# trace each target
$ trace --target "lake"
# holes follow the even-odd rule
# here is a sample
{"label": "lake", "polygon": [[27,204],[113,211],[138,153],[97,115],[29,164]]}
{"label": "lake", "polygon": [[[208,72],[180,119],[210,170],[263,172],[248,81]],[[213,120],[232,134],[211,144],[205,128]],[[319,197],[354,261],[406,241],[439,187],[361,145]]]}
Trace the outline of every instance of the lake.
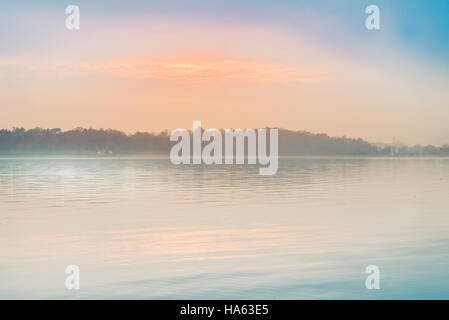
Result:
{"label": "lake", "polygon": [[[89,299],[183,299],[449,299],[449,158],[281,158],[276,176],[259,176],[259,165],[172,165],[168,159],[0,159],[0,298]],[[66,290],[67,265],[80,266],[81,290]],[[367,290],[365,268],[370,265],[378,266],[380,271],[380,290]]]}

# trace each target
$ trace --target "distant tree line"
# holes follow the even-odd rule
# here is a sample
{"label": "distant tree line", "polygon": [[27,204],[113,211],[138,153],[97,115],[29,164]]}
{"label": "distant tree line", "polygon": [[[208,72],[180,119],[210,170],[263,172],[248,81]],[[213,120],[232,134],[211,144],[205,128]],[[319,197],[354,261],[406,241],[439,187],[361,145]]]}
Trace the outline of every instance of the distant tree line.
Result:
{"label": "distant tree line", "polygon": [[[78,128],[64,132],[58,128],[50,129],[37,128],[28,130],[21,128],[13,128],[12,130],[0,129],[0,156],[93,156],[168,155],[171,147],[174,143],[169,141],[169,133],[165,131],[160,133],[137,132],[133,134],[127,134],[123,132],[109,129],[105,130]],[[279,129],[279,154],[287,156],[449,156],[449,145],[438,147],[429,145],[425,146],[417,145],[413,146],[397,145],[378,145],[369,143],[361,139],[353,139],[345,137],[330,137],[325,134],[314,134],[304,131],[294,131]]]}
{"label": "distant tree line", "polygon": [[128,135],[120,131],[108,129],[102,130],[78,128],[67,131],[62,131],[58,128],[52,129],[44,129],[38,128],[27,130],[20,128],[15,128],[12,130],[0,130],[0,155],[22,156],[23,155],[78,155],[82,156],[87,155],[128,155],[151,154],[167,154],[169,139],[168,133],[164,132],[157,134],[138,132],[132,135]]}

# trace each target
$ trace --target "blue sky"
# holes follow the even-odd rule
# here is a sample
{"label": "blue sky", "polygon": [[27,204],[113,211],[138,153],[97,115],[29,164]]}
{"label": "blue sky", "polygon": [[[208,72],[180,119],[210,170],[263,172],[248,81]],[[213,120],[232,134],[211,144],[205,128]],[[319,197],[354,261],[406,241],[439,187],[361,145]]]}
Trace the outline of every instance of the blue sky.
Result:
{"label": "blue sky", "polygon": [[[36,10],[36,19],[45,10],[54,14],[64,9],[67,4],[76,4],[83,8],[83,13],[88,17],[112,21],[121,18],[125,19],[135,16],[151,18],[155,16],[173,16],[216,21],[225,21],[239,23],[265,23],[285,26],[314,37],[325,38],[326,42],[338,48],[347,45],[359,46],[366,42],[377,41],[363,27],[364,9],[367,5],[376,4],[381,8],[381,33],[399,45],[414,51],[429,59],[437,59],[444,63],[449,63],[449,1],[443,0],[422,1],[424,0],[367,1],[347,0],[343,1],[327,0],[317,0],[311,1],[291,0],[269,1],[263,0],[229,1],[197,0],[185,1],[177,0],[145,1],[141,0],[119,1],[115,0],[77,1],[48,1],[0,1],[4,18],[11,14],[18,16],[24,12]],[[1,27],[2,45],[17,31],[11,21],[2,19]]]}

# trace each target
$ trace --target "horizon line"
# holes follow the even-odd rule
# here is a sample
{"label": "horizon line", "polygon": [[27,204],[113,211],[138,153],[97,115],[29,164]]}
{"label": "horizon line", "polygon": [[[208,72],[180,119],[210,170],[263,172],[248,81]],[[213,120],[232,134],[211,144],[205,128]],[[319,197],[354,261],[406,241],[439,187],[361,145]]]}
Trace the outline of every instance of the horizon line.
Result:
{"label": "horizon line", "polygon": [[[357,137],[357,138],[345,135],[330,135],[325,132],[314,132],[302,129],[290,129],[281,127],[269,126],[253,128],[246,127],[232,128],[206,128],[201,125],[202,130],[215,129],[222,131],[226,129],[232,129],[234,130],[239,129],[244,130],[251,129],[255,130],[264,129],[277,129],[281,131],[285,131],[310,134],[315,136],[324,135],[330,138],[343,138],[353,140],[362,140],[373,145],[385,145],[389,146],[393,145],[402,146],[436,146],[441,147],[449,145],[449,142],[438,145],[429,143],[423,144],[416,143],[414,144],[410,144],[398,140],[396,136],[393,136],[391,142],[387,142],[379,141],[373,142],[361,137]],[[0,128],[0,132],[5,130],[8,131],[13,131],[16,129],[22,129],[26,131],[37,130],[37,129],[50,131],[53,130],[57,130],[61,131],[53,133],[63,133],[72,131],[83,130],[106,131],[114,131],[122,133],[128,136],[132,136],[139,133],[157,135],[168,134],[173,131],[181,128],[171,130],[169,129],[164,129],[160,131],[138,131],[131,132],[119,129],[110,128],[99,128],[78,126],[71,129],[64,129],[59,127],[47,128],[37,126],[32,128],[26,128],[22,126],[14,126],[11,128]],[[192,133],[192,129],[184,129]]]}

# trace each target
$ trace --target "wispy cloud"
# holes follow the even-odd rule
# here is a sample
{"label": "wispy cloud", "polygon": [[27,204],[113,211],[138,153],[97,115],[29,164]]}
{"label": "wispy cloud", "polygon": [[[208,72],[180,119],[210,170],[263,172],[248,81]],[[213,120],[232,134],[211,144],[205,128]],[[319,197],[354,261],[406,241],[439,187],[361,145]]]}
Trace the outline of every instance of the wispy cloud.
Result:
{"label": "wispy cloud", "polygon": [[215,81],[240,80],[262,82],[289,82],[294,81],[317,82],[326,81],[327,79],[321,72],[307,68],[301,68],[289,66],[266,63],[235,60],[177,60],[175,61],[162,61],[158,62],[148,61],[137,61],[133,62],[125,61],[112,61],[101,63],[84,65],[82,68],[86,71],[108,73],[117,76],[133,78],[152,79],[171,81]]}
{"label": "wispy cloud", "polygon": [[270,63],[228,59],[168,59],[166,60],[113,60],[84,63],[73,62],[61,63],[48,63],[32,64],[17,62],[0,62],[0,69],[5,70],[16,71],[47,76],[75,76],[108,75],[115,77],[120,77],[136,79],[152,79],[164,81],[187,82],[241,81],[248,82],[327,82],[330,77],[328,73],[312,68]]}

